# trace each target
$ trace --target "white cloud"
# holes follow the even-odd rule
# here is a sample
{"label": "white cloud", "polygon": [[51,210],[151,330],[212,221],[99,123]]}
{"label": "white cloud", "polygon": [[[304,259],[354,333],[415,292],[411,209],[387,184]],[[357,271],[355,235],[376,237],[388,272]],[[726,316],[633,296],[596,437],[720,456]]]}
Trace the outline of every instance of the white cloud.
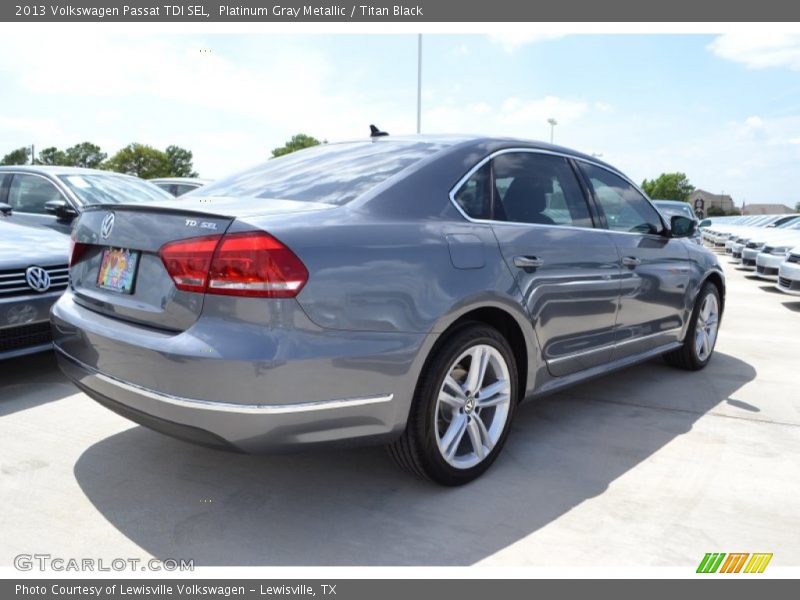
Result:
{"label": "white cloud", "polygon": [[490,41],[501,46],[507,52],[512,54],[524,46],[539,42],[556,39],[564,36],[564,34],[556,33],[532,32],[508,31],[501,33],[493,33],[488,36]]}
{"label": "white cloud", "polygon": [[465,104],[452,97],[444,100],[423,112],[423,128],[440,132],[467,133],[479,133],[537,138],[542,139],[549,138],[548,118],[555,118],[558,122],[558,127],[570,127],[584,117],[589,111],[590,104],[586,101],[547,96],[541,98],[529,99],[512,96],[494,105],[483,100]]}
{"label": "white cloud", "polygon": [[452,48],[450,51],[451,56],[457,57],[461,57],[468,56],[470,52],[468,45],[464,43],[460,43]]}
{"label": "white cloud", "polygon": [[800,71],[800,35],[796,34],[778,33],[746,32],[748,33],[732,33],[721,35],[708,45],[708,49],[717,56],[740,63],[751,69],[758,69],[782,67]]}
{"label": "white cloud", "polygon": [[0,136],[7,135],[10,137],[18,138],[20,135],[27,136],[29,140],[58,136],[62,133],[60,128],[54,119],[48,118],[13,117],[0,115]]}

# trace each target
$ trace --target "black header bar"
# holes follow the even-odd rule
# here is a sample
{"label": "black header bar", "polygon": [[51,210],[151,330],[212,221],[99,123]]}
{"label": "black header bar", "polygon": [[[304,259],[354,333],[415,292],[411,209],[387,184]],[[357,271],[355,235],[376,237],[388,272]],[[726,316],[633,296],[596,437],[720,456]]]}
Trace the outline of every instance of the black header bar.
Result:
{"label": "black header bar", "polygon": [[365,1],[307,0],[233,0],[229,2],[200,0],[4,0],[0,5],[0,21],[17,22],[325,22],[339,23],[350,22],[782,22],[800,21],[800,3],[783,0],[761,0],[757,2],[723,2],[704,0],[670,0],[666,2],[644,2],[640,0],[573,0],[566,2],[519,0],[419,0],[408,2],[377,0]]}

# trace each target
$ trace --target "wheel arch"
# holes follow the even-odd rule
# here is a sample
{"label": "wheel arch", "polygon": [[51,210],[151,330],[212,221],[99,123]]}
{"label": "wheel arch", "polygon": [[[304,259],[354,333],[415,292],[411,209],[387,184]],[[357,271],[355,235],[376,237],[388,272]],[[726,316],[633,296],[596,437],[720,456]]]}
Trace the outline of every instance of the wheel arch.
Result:
{"label": "wheel arch", "polygon": [[440,332],[435,342],[427,354],[422,368],[425,369],[440,347],[460,328],[471,323],[483,323],[496,329],[505,337],[512,349],[517,365],[518,400],[521,400],[532,386],[532,379],[535,375],[535,357],[539,356],[539,348],[530,322],[525,314],[501,302],[490,302],[465,307],[444,319],[437,324],[436,330]]}

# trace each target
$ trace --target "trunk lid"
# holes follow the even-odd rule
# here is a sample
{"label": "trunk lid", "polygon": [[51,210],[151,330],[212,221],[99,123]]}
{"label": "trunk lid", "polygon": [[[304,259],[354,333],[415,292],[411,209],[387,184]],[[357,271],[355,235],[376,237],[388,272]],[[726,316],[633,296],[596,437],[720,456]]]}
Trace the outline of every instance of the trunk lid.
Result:
{"label": "trunk lid", "polygon": [[[169,331],[187,330],[199,317],[202,311],[205,293],[178,290],[158,253],[165,244],[176,241],[225,234],[237,217],[323,210],[331,206],[302,202],[254,199],[203,198],[142,205],[112,205],[93,207],[82,214],[75,226],[74,235],[75,242],[84,245],[79,260],[70,269],[71,284],[76,302],[90,309],[108,316]],[[113,254],[114,264],[123,269],[135,263],[130,294],[101,286],[100,275],[104,255],[113,249],[125,249],[137,254]]]}

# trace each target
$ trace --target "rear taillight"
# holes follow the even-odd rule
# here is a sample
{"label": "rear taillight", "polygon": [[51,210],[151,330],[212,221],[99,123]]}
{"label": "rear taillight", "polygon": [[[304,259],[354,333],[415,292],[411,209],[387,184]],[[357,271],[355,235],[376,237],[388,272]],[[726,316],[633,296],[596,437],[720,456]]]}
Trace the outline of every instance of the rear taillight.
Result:
{"label": "rear taillight", "polygon": [[307,269],[296,255],[278,240],[264,232],[245,232],[189,239],[167,244],[158,252],[178,290],[227,295],[280,298],[289,298],[297,295],[308,280]]}
{"label": "rear taillight", "polygon": [[73,230],[70,237],[70,250],[69,267],[71,267],[79,262],[80,258],[88,248],[89,244],[80,243],[76,241],[76,232]]}
{"label": "rear taillight", "polygon": [[208,274],[214,252],[222,238],[220,235],[182,240],[165,244],[159,251],[159,255],[178,290],[205,293],[208,282]]}
{"label": "rear taillight", "polygon": [[283,298],[296,297],[308,279],[308,272],[304,265],[292,251],[275,238],[263,232],[244,232],[224,235],[213,257],[209,275],[208,293],[232,295]]}

